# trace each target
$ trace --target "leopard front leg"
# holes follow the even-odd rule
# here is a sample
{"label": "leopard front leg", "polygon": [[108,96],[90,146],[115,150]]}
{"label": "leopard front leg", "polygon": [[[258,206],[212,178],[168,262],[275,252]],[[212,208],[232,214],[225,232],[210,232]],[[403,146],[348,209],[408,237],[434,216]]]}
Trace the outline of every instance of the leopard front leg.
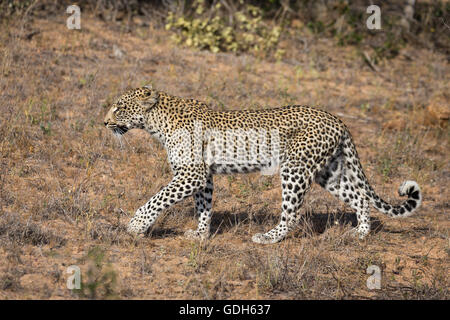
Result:
{"label": "leopard front leg", "polygon": [[178,170],[169,184],[162,189],[155,195],[144,205],[137,210],[135,216],[130,221],[128,225],[127,232],[134,234],[141,234],[146,232],[154,223],[163,210],[187,197],[192,195],[200,190],[205,188],[206,182],[206,176],[203,171],[200,172],[190,167],[185,170]]}
{"label": "leopard front leg", "polygon": [[187,238],[204,240],[208,238],[210,229],[211,213],[212,205],[213,183],[213,179],[212,175],[208,175],[205,188],[201,190],[194,194],[195,208],[196,211],[199,215],[199,222],[198,226],[196,230],[190,230],[186,231],[185,235]]}

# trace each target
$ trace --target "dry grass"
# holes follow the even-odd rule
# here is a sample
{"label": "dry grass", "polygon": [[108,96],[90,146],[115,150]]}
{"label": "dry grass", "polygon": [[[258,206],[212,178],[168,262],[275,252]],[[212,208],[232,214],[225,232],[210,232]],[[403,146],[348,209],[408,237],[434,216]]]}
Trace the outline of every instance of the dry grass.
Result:
{"label": "dry grass", "polygon": [[[332,41],[305,34],[301,41],[292,41],[287,48],[289,60],[270,62],[245,55],[215,54],[176,47],[167,40],[168,34],[164,30],[142,26],[125,33],[119,24],[106,23],[85,14],[81,31],[67,31],[64,16],[37,17],[3,24],[0,37],[0,299],[47,298],[208,299],[378,299],[383,298],[448,299],[449,237],[449,131],[445,121],[423,121],[429,107],[438,96],[448,108],[449,69],[446,57],[433,51],[408,47],[395,59],[380,63],[378,73],[373,72],[352,47],[339,47]],[[121,146],[101,124],[109,103],[127,87],[134,87],[150,82],[157,88],[177,95],[201,99],[218,109],[260,108],[290,103],[318,105],[341,116],[353,134],[366,172],[375,189],[388,201],[397,201],[395,190],[402,180],[416,179],[422,187],[424,195],[423,209],[407,220],[392,220],[378,214],[373,215],[373,232],[365,241],[358,241],[348,234],[354,219],[350,210],[315,186],[308,195],[302,210],[307,213],[299,229],[280,244],[263,246],[250,242],[251,234],[269,229],[278,222],[280,202],[280,179],[256,174],[216,177],[215,182],[213,232],[215,236],[207,243],[190,242],[182,237],[184,231],[197,225],[192,201],[188,200],[168,210],[146,237],[135,241],[124,232],[132,213],[171,178],[164,150],[143,132],[133,131],[127,134]],[[77,293],[66,289],[66,268],[74,264],[81,266],[88,289]],[[375,264],[382,269],[382,290],[368,290],[366,268]],[[114,56],[114,45],[123,52],[123,57]]]}

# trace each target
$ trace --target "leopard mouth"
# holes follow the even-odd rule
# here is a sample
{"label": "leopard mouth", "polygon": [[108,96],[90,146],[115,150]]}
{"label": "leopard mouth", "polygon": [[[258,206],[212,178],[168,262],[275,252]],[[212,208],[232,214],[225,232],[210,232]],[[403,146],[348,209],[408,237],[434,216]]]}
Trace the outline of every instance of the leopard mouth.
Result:
{"label": "leopard mouth", "polygon": [[126,133],[129,129],[125,126],[116,126],[112,128],[110,129],[112,129],[114,134],[122,136],[120,135],[122,135]]}

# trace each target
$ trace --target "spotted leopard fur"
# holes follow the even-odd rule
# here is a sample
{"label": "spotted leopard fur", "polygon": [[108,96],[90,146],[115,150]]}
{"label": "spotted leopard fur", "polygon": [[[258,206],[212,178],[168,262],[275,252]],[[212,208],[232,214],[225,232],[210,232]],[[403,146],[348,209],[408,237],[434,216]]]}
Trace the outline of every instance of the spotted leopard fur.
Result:
{"label": "spotted leopard fur", "polygon": [[[271,109],[234,111],[214,111],[201,101],[179,98],[146,86],[126,92],[112,105],[104,120],[104,124],[119,136],[134,128],[144,129],[159,140],[166,148],[174,178],[138,210],[128,225],[128,232],[140,235],[150,228],[163,210],[187,197],[193,196],[199,219],[198,229],[186,231],[186,237],[204,239],[209,237],[213,187],[213,175],[223,173],[242,173],[264,170],[278,165],[280,174],[282,190],[282,206],[280,223],[268,232],[254,235],[251,240],[258,243],[275,243],[282,240],[300,219],[298,211],[311,184],[315,182],[355,210],[358,223],[356,230],[361,239],[370,232],[369,204],[390,217],[405,217],[411,215],[421,204],[422,196],[418,183],[406,180],[399,188],[399,196],[407,196],[407,200],[399,205],[392,205],[381,199],[371,187],[363,171],[352,137],[342,121],[328,112],[307,106],[295,105]],[[262,148],[267,146],[272,157],[260,156]],[[233,143],[227,137],[226,132],[234,132]],[[220,155],[226,155],[233,161],[222,161]],[[254,157],[249,159],[249,148],[253,148]],[[207,152],[211,157],[204,157]]]}

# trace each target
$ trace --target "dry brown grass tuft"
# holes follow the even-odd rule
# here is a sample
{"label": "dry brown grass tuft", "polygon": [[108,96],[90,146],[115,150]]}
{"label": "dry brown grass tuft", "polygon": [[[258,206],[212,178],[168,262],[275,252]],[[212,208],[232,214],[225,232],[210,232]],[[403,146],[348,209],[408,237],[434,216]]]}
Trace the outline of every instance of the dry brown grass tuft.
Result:
{"label": "dry brown grass tuft", "polygon": [[51,244],[56,247],[65,245],[66,240],[60,236],[55,234],[51,231],[42,228],[34,222],[29,221],[23,222],[21,218],[18,214],[13,214],[7,213],[2,216],[0,222],[0,239],[5,243],[12,243],[24,245],[29,244],[36,246],[46,245]]}
{"label": "dry brown grass tuft", "polygon": [[[30,16],[19,21],[8,21],[0,33],[0,259],[0,299],[31,298],[74,299],[78,298],[223,299],[374,299],[382,298],[448,299],[449,220],[448,209],[450,169],[448,161],[449,128],[442,117],[432,123],[423,120],[430,104],[448,105],[449,67],[445,56],[432,50],[407,47],[394,59],[380,62],[375,73],[363,61],[353,47],[339,47],[332,41],[309,33],[299,34],[301,40],[284,43],[288,58],[275,63],[247,55],[217,54],[180,48],[167,41],[169,33],[150,24],[127,29],[119,22],[112,24],[84,14],[81,31],[66,30],[64,15]],[[278,222],[281,195],[279,178],[257,174],[215,177],[212,238],[206,243],[185,240],[182,233],[197,224],[192,201],[188,200],[169,209],[143,239],[133,239],[124,230],[134,211],[170,180],[171,175],[164,150],[143,132],[132,130],[119,143],[101,124],[110,102],[127,88],[147,84],[176,95],[201,99],[217,109],[263,108],[288,103],[317,105],[340,116],[352,132],[367,175],[375,190],[389,202],[399,201],[395,191],[404,179],[417,179],[424,193],[423,209],[407,220],[393,220],[377,214],[373,215],[373,231],[365,241],[358,241],[349,235],[356,218],[350,210],[315,185],[306,197],[302,211],[306,214],[298,229],[281,244],[262,246],[251,243],[251,234],[268,230]],[[87,288],[79,295],[66,288],[67,266],[80,265]],[[370,291],[366,285],[369,265],[378,265],[382,272],[382,289]],[[120,59],[113,54],[116,46],[124,53]],[[391,120],[401,120],[401,126],[395,123],[385,126]],[[100,264],[95,265],[95,257],[103,257]]]}

